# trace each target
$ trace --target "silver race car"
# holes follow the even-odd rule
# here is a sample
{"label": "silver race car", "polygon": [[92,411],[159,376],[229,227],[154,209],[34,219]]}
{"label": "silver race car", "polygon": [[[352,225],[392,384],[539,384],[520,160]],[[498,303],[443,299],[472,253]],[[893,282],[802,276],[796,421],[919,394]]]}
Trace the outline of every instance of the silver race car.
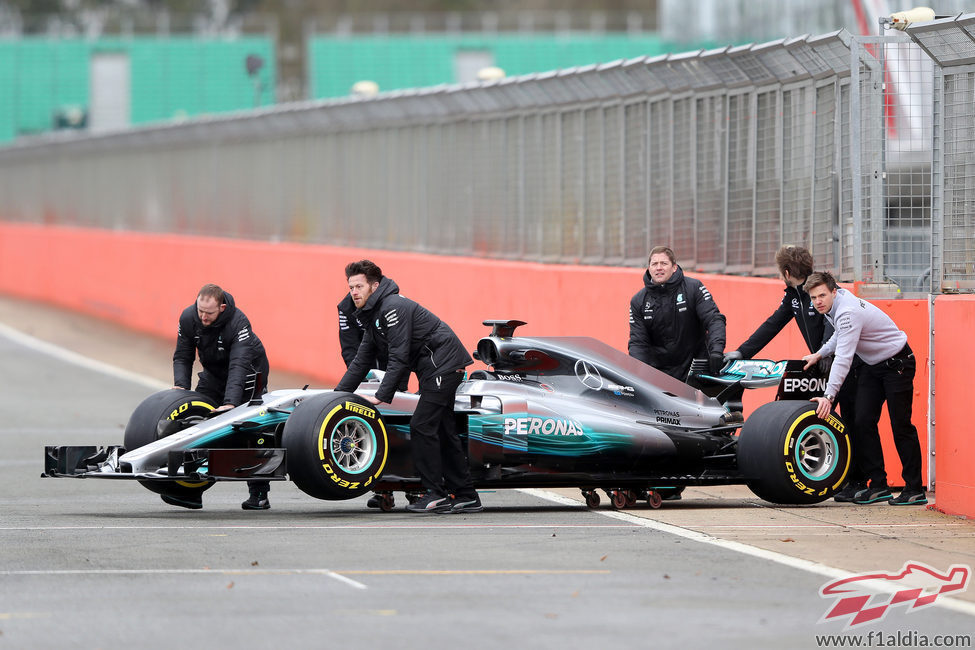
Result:
{"label": "silver race car", "polygon": [[[580,337],[515,337],[520,321],[484,321],[493,331],[479,341],[474,356],[489,368],[471,372],[456,394],[455,414],[467,448],[474,485],[481,490],[514,487],[579,487],[590,507],[599,506],[601,489],[619,509],[645,499],[653,508],[692,485],[747,484],[761,499],[784,504],[812,504],[829,498],[844,482],[851,465],[851,444],[842,421],[834,415],[819,419],[809,396],[823,394],[825,378],[802,370],[800,361],[741,360],[729,362],[718,375],[709,375],[704,361],[693,366],[687,383],[678,381],[597,340]],[[391,404],[375,407],[358,395],[306,388],[275,391],[254,397],[248,404],[211,416],[215,405],[198,392],[168,389],[149,396],[131,415],[121,446],[47,446],[44,476],[136,480],[154,492],[182,497],[206,490],[217,481],[258,479],[291,480],[304,492],[319,499],[342,500],[377,491],[383,511],[394,508],[393,491],[403,491],[411,501],[422,490],[411,459],[409,421],[419,396],[398,392]],[[741,398],[745,389],[778,386],[778,399],[760,407],[745,421]],[[382,375],[375,370],[359,388],[359,394],[374,394]]]}

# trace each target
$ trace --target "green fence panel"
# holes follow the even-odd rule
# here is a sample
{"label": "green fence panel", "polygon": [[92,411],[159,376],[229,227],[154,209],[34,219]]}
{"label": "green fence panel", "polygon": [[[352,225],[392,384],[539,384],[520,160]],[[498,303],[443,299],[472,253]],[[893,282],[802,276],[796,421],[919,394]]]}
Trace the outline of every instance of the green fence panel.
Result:
{"label": "green fence panel", "polygon": [[[274,44],[270,38],[248,37],[229,40],[205,39],[189,37],[149,37],[86,39],[26,38],[0,41],[0,143],[8,142],[19,136],[46,132],[54,127],[55,113],[69,106],[87,108],[90,104],[90,73],[92,57],[100,53],[115,52],[128,54],[130,65],[130,118],[133,125],[181,117],[248,109],[274,103],[275,73]],[[262,69],[252,78],[246,71],[246,57],[253,54],[265,60]]]}

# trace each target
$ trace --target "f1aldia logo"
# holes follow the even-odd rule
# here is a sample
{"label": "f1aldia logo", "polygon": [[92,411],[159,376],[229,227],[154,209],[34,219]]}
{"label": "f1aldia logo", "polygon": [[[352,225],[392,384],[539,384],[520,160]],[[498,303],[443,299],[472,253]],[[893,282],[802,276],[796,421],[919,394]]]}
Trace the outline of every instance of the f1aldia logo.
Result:
{"label": "f1aldia logo", "polygon": [[939,596],[967,590],[972,567],[956,564],[951,566],[943,573],[923,563],[908,561],[898,573],[866,573],[836,580],[823,585],[820,590],[820,596],[825,599],[835,599],[833,605],[824,615],[820,622],[835,620],[846,621],[845,629],[884,620],[891,609],[903,605],[908,613],[933,605]]}

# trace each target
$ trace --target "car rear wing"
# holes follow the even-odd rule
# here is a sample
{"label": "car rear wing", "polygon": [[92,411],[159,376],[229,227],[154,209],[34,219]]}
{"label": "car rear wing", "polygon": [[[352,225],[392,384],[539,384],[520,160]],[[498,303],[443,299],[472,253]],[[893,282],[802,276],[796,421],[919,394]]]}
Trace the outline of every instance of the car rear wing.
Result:
{"label": "car rear wing", "polygon": [[787,360],[777,361],[760,359],[734,360],[727,362],[717,375],[711,375],[707,360],[697,359],[692,362],[687,383],[716,398],[733,410],[740,410],[740,401],[744,390],[778,386],[776,400],[806,400],[824,395],[828,378],[816,364],[808,370],[803,369],[805,363],[801,360]]}

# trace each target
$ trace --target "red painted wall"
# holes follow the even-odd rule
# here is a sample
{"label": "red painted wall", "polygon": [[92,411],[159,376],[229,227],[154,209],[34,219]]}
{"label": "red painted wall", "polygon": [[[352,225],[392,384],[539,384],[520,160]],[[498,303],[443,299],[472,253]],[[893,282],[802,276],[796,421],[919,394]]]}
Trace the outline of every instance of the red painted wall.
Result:
{"label": "red painted wall", "polygon": [[973,364],[975,360],[971,345],[972,336],[975,331],[975,296],[940,296],[935,303],[935,374],[934,417],[936,437],[936,457],[937,508],[947,513],[975,516],[975,473],[972,469],[975,458],[975,437],[972,430],[972,417],[968,405]]}
{"label": "red painted wall", "polygon": [[[193,301],[200,285],[215,281],[233,294],[267,348],[272,369],[278,368],[315,375],[326,385],[336,382],[344,370],[337,342],[337,304],[347,290],[343,269],[348,261],[369,257],[400,285],[403,294],[425,305],[449,324],[470,350],[487,331],[480,323],[486,319],[516,318],[529,323],[519,331],[528,335],[590,335],[625,351],[628,335],[628,299],[642,286],[642,269],[542,264],[359,249],[0,223],[0,292],[55,304],[122,323],[140,331],[174,338],[178,313]],[[783,288],[779,280],[715,275],[701,275],[728,321],[728,350],[734,349],[776,308]],[[928,305],[926,300],[883,300],[875,302],[907,332],[918,359],[914,416],[926,456]],[[939,419],[962,417],[964,370],[956,350],[944,350],[950,361],[939,369]],[[807,352],[797,329],[791,325],[761,353],[770,359],[799,358]],[[939,468],[939,479],[951,477],[953,489],[969,495],[952,507],[975,516],[975,480]],[[969,322],[975,317],[975,300],[938,298],[954,305],[942,321]],[[900,485],[897,456],[891,443],[885,414],[882,424],[889,479]],[[938,427],[939,447],[958,448],[971,455],[972,448],[953,440],[954,427]],[[748,392],[746,410],[772,398],[771,390]],[[964,328],[950,329],[960,341]]]}

